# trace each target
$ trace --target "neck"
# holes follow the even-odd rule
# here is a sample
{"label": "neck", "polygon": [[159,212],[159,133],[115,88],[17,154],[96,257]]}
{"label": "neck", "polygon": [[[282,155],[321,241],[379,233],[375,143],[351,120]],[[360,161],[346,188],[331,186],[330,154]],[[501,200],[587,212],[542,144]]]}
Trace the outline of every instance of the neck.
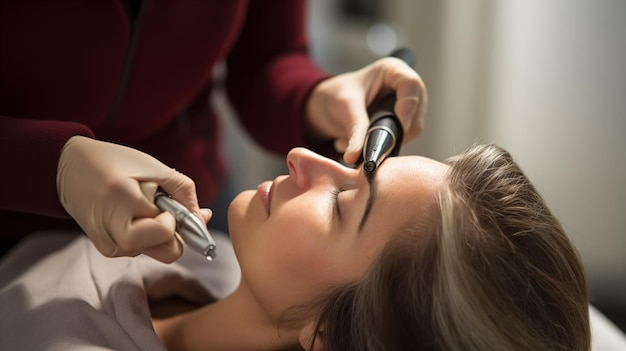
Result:
{"label": "neck", "polygon": [[202,350],[275,350],[297,342],[298,338],[298,328],[288,329],[283,326],[279,334],[278,321],[272,320],[245,286],[240,286],[234,293],[224,299],[192,311],[153,321],[155,330],[168,350],[183,350],[187,351]]}

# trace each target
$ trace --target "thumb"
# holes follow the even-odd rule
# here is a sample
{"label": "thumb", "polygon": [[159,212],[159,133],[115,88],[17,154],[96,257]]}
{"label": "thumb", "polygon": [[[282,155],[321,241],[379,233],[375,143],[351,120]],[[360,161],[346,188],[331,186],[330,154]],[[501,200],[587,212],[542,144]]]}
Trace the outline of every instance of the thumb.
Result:
{"label": "thumb", "polygon": [[154,200],[155,195],[158,188],[158,184],[156,182],[148,181],[142,181],[144,182],[139,182],[139,185],[141,190],[143,194],[149,201],[153,202]]}
{"label": "thumb", "polygon": [[211,219],[213,214],[211,209],[205,208],[201,208],[200,211],[201,217],[205,223],[208,223]]}
{"label": "thumb", "polygon": [[350,137],[347,148],[344,154],[344,161],[349,164],[353,164],[357,162],[361,154],[367,131],[369,124],[369,120],[364,110],[363,112],[364,116],[362,116],[356,120],[351,129],[350,133]]}

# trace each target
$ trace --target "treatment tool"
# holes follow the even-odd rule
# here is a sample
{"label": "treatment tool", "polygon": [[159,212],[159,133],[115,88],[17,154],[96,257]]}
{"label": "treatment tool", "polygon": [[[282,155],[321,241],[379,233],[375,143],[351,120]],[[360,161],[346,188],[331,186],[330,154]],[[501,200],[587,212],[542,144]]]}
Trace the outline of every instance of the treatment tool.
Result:
{"label": "treatment tool", "polygon": [[188,245],[198,252],[204,255],[211,262],[216,256],[215,250],[216,244],[202,220],[181,204],[172,198],[160,188],[159,188],[155,194],[154,202],[160,210],[170,212],[176,219],[176,225],[177,231],[181,236],[187,245]]}
{"label": "treatment tool", "polygon": [[[158,187],[153,199],[156,206],[162,211],[166,211],[172,214],[176,220],[176,230],[181,236],[187,245],[207,258],[211,262],[216,256],[216,244],[203,221],[188,209],[177,201],[172,198],[162,189]],[[149,192],[144,188],[148,185],[157,185],[151,182],[145,182],[140,184],[145,194]]]}
{"label": "treatment tool", "polygon": [[[365,172],[371,173],[383,162],[385,158],[398,155],[401,147],[404,133],[401,123],[394,111],[394,107],[396,100],[396,94],[392,93],[373,103],[370,107],[370,125],[366,135],[363,150],[363,159]],[[413,66],[414,58],[414,53],[410,50],[405,48],[401,48],[394,51],[390,56],[398,58],[402,60],[410,66]]]}

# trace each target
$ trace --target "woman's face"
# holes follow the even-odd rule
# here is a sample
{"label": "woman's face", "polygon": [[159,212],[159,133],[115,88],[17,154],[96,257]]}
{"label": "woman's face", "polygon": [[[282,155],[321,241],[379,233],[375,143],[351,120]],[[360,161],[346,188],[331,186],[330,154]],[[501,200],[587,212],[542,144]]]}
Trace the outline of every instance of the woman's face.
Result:
{"label": "woman's face", "polygon": [[288,307],[306,304],[335,283],[343,283],[360,278],[394,232],[410,222],[428,221],[424,214],[433,203],[436,190],[443,184],[443,174],[447,169],[446,165],[430,159],[416,156],[387,158],[368,181],[361,167],[352,169],[302,148],[295,148],[287,155],[289,174],[261,184],[256,191],[245,191],[234,199],[229,208],[229,225],[232,242],[242,270],[242,287],[249,289],[273,317],[279,317]]}

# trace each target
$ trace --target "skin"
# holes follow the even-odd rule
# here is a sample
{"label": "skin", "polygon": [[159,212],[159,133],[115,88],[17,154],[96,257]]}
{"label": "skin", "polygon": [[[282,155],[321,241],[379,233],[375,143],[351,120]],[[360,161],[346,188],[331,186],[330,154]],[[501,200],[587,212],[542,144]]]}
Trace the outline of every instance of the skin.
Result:
{"label": "skin", "polygon": [[[265,344],[268,349],[284,343],[307,339],[302,333],[308,331],[315,316],[304,316],[286,325],[282,319],[290,308],[304,305],[326,291],[333,284],[356,280],[363,276],[375,257],[397,229],[412,221],[426,220],[420,216],[421,210],[432,204],[437,189],[443,185],[443,176],[448,166],[430,159],[416,156],[388,158],[368,181],[361,168],[349,168],[302,148],[295,148],[287,155],[289,175],[280,176],[273,181],[270,193],[271,201],[265,201],[269,183],[261,184],[258,190],[244,191],[233,200],[229,209],[229,222],[233,246],[241,267],[242,277],[240,285],[233,294],[225,299],[190,312],[155,321],[155,328],[166,345],[172,349],[191,349],[211,346],[215,349],[262,349]],[[370,196],[370,182],[374,182],[377,189],[368,219],[364,222],[362,218]],[[336,206],[333,193],[336,189],[341,189]]]}

